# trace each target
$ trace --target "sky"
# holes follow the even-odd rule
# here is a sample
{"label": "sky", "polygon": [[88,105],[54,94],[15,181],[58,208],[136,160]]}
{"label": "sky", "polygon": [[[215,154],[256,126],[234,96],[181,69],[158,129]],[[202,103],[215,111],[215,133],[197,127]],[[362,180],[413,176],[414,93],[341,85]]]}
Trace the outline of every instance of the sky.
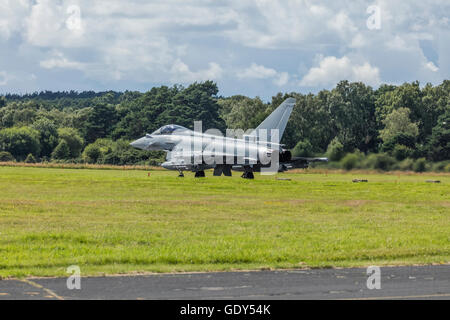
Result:
{"label": "sky", "polygon": [[418,80],[422,84],[431,83],[437,85],[450,76],[450,0],[375,0],[371,1],[353,0],[332,1],[308,0],[161,0],[127,0],[0,0],[0,93],[27,93],[44,90],[146,91],[155,86],[180,84],[187,85],[195,81],[213,80],[217,82],[222,96],[239,94],[267,99],[279,92],[297,92],[306,93],[333,88],[339,80],[361,81],[376,88],[382,83],[397,84]]}

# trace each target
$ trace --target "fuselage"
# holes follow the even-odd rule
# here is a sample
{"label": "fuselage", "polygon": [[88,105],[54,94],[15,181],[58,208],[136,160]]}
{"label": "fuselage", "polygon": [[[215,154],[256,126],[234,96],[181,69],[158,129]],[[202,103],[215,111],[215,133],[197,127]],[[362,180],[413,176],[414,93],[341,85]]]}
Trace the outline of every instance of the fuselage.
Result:
{"label": "fuselage", "polygon": [[295,102],[295,98],[287,98],[254,130],[250,131],[248,135],[244,135],[242,130],[227,130],[227,137],[215,130],[209,130],[205,133],[197,129],[193,131],[178,125],[167,125],[131,143],[133,147],[145,150],[162,150],[167,152],[167,159],[161,166],[167,169],[180,171],[180,177],[185,169],[196,172],[196,177],[204,177],[204,170],[214,168],[214,176],[231,176],[231,170],[244,171],[242,178],[253,179],[253,172],[259,172],[271,174],[295,168],[307,168],[310,162],[327,161],[327,158],[318,158],[292,157],[289,150],[284,150],[279,143],[282,137]]}
{"label": "fuselage", "polygon": [[246,166],[269,166],[274,154],[278,155],[280,149],[280,145],[274,142],[260,141],[258,137],[254,136],[244,136],[240,138],[227,137],[198,132],[193,131],[179,126],[172,125],[175,129],[164,134],[164,130],[159,129],[153,134],[149,134],[131,143],[132,146],[144,150],[162,150],[167,152],[167,161],[162,164],[162,167],[172,170],[190,170],[194,171],[213,168],[217,165],[229,165],[235,170],[243,169]]}

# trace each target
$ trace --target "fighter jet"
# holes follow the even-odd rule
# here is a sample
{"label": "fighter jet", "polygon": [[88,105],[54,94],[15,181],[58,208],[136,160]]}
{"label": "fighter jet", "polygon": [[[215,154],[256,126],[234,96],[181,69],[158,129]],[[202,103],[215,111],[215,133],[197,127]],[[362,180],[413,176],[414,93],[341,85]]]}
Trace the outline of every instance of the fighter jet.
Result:
{"label": "fighter jet", "polygon": [[205,169],[214,169],[213,176],[231,176],[233,171],[243,171],[242,178],[254,179],[254,172],[261,172],[261,174],[272,174],[296,168],[307,168],[311,162],[322,161],[328,161],[327,158],[292,157],[291,152],[284,147],[280,142],[296,101],[294,98],[288,98],[277,108],[255,129],[246,133],[241,130],[228,130],[225,137],[217,130],[209,130],[202,132],[201,124],[194,122],[194,131],[175,124],[166,125],[151,133],[131,143],[133,147],[144,150],[162,150],[167,152],[166,162],[160,164],[163,168],[179,171],[179,176],[184,177],[183,171],[194,171],[196,178],[205,177]]}

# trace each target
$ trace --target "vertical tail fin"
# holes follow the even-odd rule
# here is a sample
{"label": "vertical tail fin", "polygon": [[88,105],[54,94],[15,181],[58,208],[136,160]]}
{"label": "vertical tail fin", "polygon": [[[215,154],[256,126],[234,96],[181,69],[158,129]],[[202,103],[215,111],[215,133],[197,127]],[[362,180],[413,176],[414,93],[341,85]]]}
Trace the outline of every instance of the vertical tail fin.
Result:
{"label": "vertical tail fin", "polygon": [[[259,130],[266,129],[268,137],[267,141],[271,141],[271,129],[279,129],[279,140],[281,140],[291,113],[296,102],[295,98],[288,98],[278,107],[249,135],[259,137]],[[278,143],[280,141],[272,141]],[[263,137],[265,141],[266,137]]]}

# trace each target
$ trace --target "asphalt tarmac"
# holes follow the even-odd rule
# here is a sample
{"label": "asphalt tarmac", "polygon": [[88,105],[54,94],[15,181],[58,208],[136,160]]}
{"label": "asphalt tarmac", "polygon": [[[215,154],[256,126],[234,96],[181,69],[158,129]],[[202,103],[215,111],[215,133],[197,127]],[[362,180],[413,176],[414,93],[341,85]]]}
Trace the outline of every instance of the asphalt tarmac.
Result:
{"label": "asphalt tarmac", "polygon": [[[93,277],[81,277],[80,282],[81,288],[69,290],[67,286],[67,278],[46,278],[8,279],[0,280],[0,300],[33,299],[63,300],[70,299],[186,299],[190,300],[215,299],[244,299],[248,300],[283,299],[417,299],[439,299],[450,300],[450,265],[436,265],[434,266],[419,266],[385,267],[381,268],[380,281],[380,289],[369,289],[367,284],[369,276],[366,268],[293,270],[275,271],[252,271],[230,272],[162,274]],[[368,282],[373,286],[377,283],[372,277]]]}

